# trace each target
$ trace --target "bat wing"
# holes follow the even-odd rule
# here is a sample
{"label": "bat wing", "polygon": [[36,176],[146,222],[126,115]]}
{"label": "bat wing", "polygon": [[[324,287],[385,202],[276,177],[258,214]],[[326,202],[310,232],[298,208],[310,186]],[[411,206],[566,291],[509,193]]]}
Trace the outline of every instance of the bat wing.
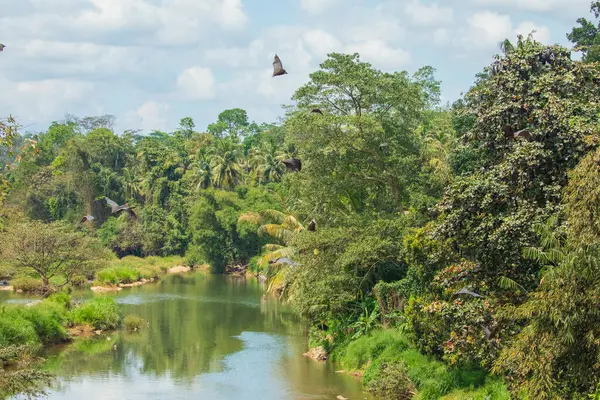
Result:
{"label": "bat wing", "polygon": [[274,69],[273,73],[273,77],[276,76],[287,74],[287,72],[283,67],[282,63],[280,59],[277,55],[275,55],[273,63],[273,69]]}

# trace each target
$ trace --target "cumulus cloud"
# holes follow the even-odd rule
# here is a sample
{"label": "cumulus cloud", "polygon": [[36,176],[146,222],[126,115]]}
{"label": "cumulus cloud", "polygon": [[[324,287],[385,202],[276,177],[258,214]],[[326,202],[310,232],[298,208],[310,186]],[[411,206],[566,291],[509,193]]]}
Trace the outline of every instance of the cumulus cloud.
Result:
{"label": "cumulus cloud", "polygon": [[570,8],[578,8],[583,10],[590,5],[589,0],[473,0],[474,4],[489,5],[502,6],[524,10],[548,12],[549,11],[555,11]]}
{"label": "cumulus cloud", "polygon": [[488,11],[474,13],[468,20],[468,25],[469,29],[468,36],[464,39],[471,45],[475,47],[488,47],[496,45],[505,39],[510,37],[512,32],[512,26],[510,16]]}
{"label": "cumulus cloud", "polygon": [[[396,70],[430,64],[438,69],[438,76],[444,83],[444,95],[451,100],[470,85],[474,74],[499,50],[499,42],[535,31],[534,37],[548,44],[554,38],[564,41],[565,26],[572,26],[577,17],[587,15],[590,0],[464,0],[453,2],[438,0],[352,0],[300,0],[280,3],[265,15],[261,1],[224,0],[14,0],[4,5],[0,17],[0,40],[9,47],[0,56],[0,109],[25,117],[21,122],[40,121],[40,129],[67,112],[83,115],[107,111],[118,116],[117,127],[155,129],[175,128],[177,122],[173,110],[196,118],[199,126],[206,125],[223,108],[244,107],[260,120],[272,120],[283,113],[279,105],[290,103],[293,92],[309,80],[309,76],[331,52],[360,53],[362,59],[383,70]],[[271,78],[274,53],[280,56],[289,75]],[[470,60],[464,63],[453,63],[456,57]],[[205,101],[204,106],[198,109],[196,101]]]}
{"label": "cumulus cloud", "polygon": [[300,0],[300,7],[304,10],[312,14],[319,14],[324,12],[330,9],[339,2],[337,0]]}
{"label": "cumulus cloud", "polygon": [[527,22],[522,22],[514,31],[515,36],[520,34],[526,37],[533,32],[533,38],[543,43],[548,44],[550,43],[551,37],[550,29],[546,26],[538,25],[532,22]]}
{"label": "cumulus cloud", "polygon": [[210,68],[196,66],[185,69],[179,76],[177,80],[177,88],[184,97],[189,100],[205,100],[214,98],[216,95],[214,74]]}
{"label": "cumulus cloud", "polygon": [[95,87],[92,83],[66,79],[52,79],[33,81],[11,82],[0,78],[0,85],[3,89],[0,93],[0,107],[15,115],[22,124],[40,122],[51,118],[55,118],[59,115],[63,115],[84,99],[88,99],[93,92]]}
{"label": "cumulus cloud", "polygon": [[[506,39],[514,41],[519,34],[526,36],[534,30],[533,37],[537,40],[548,43],[551,37],[550,30],[547,26],[540,25],[527,21],[522,22],[514,29],[510,16],[489,11],[482,11],[474,14],[468,18],[467,24],[467,28],[463,30],[459,39],[460,45],[466,49],[474,51],[499,49],[500,43]],[[443,42],[442,34],[440,31],[438,39]]]}
{"label": "cumulus cloud", "polygon": [[405,66],[411,59],[410,53],[400,48],[391,47],[389,44],[382,40],[370,40],[352,44],[346,47],[346,52],[353,53],[355,52],[360,54],[362,60],[370,62],[379,68],[400,69]]}
{"label": "cumulus cloud", "polygon": [[164,130],[168,129],[168,115],[170,108],[169,104],[155,101],[148,101],[139,106],[138,108],[125,114],[124,119],[121,124],[125,126],[129,129],[141,129],[145,131],[160,130]]}
{"label": "cumulus cloud", "polygon": [[443,7],[438,4],[430,4],[428,5],[422,4],[420,0],[410,0],[405,5],[405,13],[407,14],[411,21],[418,25],[427,26],[446,24],[453,20],[453,9],[449,7]]}
{"label": "cumulus cloud", "polygon": [[8,15],[0,17],[0,37],[35,38],[42,32],[47,39],[72,41],[74,38],[110,42],[118,41],[139,44],[159,44],[168,46],[198,43],[201,38],[205,38],[215,33],[210,30],[216,26],[225,29],[236,29],[244,27],[248,19],[244,11],[241,0],[162,0],[158,2],[151,0],[79,0],[77,6],[73,0],[60,0],[61,7],[57,9],[49,7],[39,0],[29,0],[29,5],[33,10],[27,15]]}
{"label": "cumulus cloud", "polygon": [[335,36],[321,29],[311,29],[306,31],[302,35],[302,39],[309,51],[315,56],[322,57],[324,58],[328,53],[341,50],[341,43]]}

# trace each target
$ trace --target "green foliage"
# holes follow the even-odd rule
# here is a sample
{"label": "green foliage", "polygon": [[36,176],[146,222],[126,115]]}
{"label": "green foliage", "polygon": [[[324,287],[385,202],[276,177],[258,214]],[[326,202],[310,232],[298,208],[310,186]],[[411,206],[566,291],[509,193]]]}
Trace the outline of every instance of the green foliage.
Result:
{"label": "green foliage", "polygon": [[501,342],[500,338],[496,336],[486,337],[486,330],[496,333],[498,322],[493,312],[493,308],[487,301],[475,300],[433,301],[411,298],[405,310],[405,314],[409,324],[411,335],[418,349],[424,353],[443,359],[449,364],[467,368],[476,367],[490,367],[498,352]]}
{"label": "green foliage", "polygon": [[[319,211],[320,216],[329,220],[343,220],[348,214],[375,211],[386,213],[402,212],[411,202],[413,195],[431,195],[431,183],[424,168],[421,137],[418,130],[424,119],[424,110],[438,103],[439,83],[433,79],[433,69],[425,67],[411,77],[406,72],[384,73],[361,61],[358,54],[350,55],[333,53],[320,65],[321,69],[311,74],[311,81],[296,91],[293,97],[298,103],[298,109],[289,115],[286,124],[290,137],[307,160],[301,174],[290,180],[291,195],[304,199],[299,205],[304,213]],[[324,116],[305,112],[316,106],[323,110]]]}
{"label": "green foliage", "polygon": [[547,225],[537,226],[543,246],[536,251],[530,250],[525,254],[541,263],[544,267],[539,287],[531,294],[526,302],[518,307],[510,308],[505,312],[512,318],[525,322],[526,326],[515,338],[511,345],[504,348],[494,367],[495,371],[507,373],[514,379],[514,391],[523,392],[530,398],[548,399],[557,397],[570,398],[593,393],[599,383],[598,359],[600,355],[600,347],[597,340],[600,315],[597,305],[600,283],[599,254],[597,245],[590,247],[576,241],[563,240],[554,228],[556,221],[550,220]]}
{"label": "green foliage", "polygon": [[[49,224],[36,221],[26,223],[11,225],[3,235],[3,245],[0,250],[1,254],[23,273],[34,274],[40,277],[45,290],[51,290],[53,285],[60,287],[69,284],[73,275],[84,273],[91,273],[100,266],[105,253],[97,241],[69,229],[65,224],[56,222]],[[56,283],[57,279],[61,283]]]}
{"label": "green foliage", "polygon": [[100,284],[117,285],[122,283],[124,284],[136,282],[142,279],[152,279],[157,278],[164,274],[168,269],[172,267],[186,264],[186,260],[182,257],[175,256],[167,257],[153,257],[141,258],[133,256],[127,256],[123,258],[110,261],[106,268],[96,272],[96,282]]}
{"label": "green foliage", "polygon": [[45,395],[45,387],[50,385],[52,375],[40,369],[41,360],[36,355],[38,349],[36,346],[24,345],[19,346],[11,345],[4,347],[0,347],[0,398],[8,398],[17,395],[23,396],[27,398],[38,398]]}
{"label": "green foliage", "polygon": [[585,245],[592,245],[596,243],[600,240],[600,216],[598,212],[600,205],[600,148],[586,155],[580,162],[569,174],[569,184],[564,188],[565,202],[566,207],[564,211],[568,224],[570,232],[573,236],[573,239]]}
{"label": "green foliage", "polygon": [[[536,287],[537,263],[523,259],[521,249],[535,244],[537,238],[531,227],[558,212],[562,196],[561,189],[566,183],[568,172],[591,147],[598,128],[598,108],[595,100],[600,93],[597,85],[591,83],[600,77],[594,67],[571,60],[569,51],[559,46],[544,46],[530,39],[520,39],[513,51],[497,58],[488,71],[467,94],[458,112],[470,121],[463,136],[464,146],[483,156],[478,163],[481,169],[455,179],[436,209],[441,215],[436,238],[449,241],[457,253],[481,264],[480,281],[496,290],[498,279],[503,276],[513,280],[526,288]],[[524,129],[530,134],[527,138],[514,137],[515,133]]]}
{"label": "green foliage", "polygon": [[119,308],[113,298],[109,297],[98,297],[77,307],[71,312],[71,317],[74,324],[87,324],[91,325],[96,329],[104,330],[117,328],[121,320]]}
{"label": "green foliage", "polygon": [[23,313],[18,309],[14,307],[9,307],[3,306],[0,310],[1,317],[0,320],[0,348],[11,345],[30,344],[39,344],[39,338],[32,323],[24,317]]}
{"label": "green foliage", "polygon": [[16,290],[20,290],[26,293],[44,293],[44,285],[41,279],[28,276],[21,276],[23,277],[16,278],[10,281],[11,286]]}
{"label": "green foliage", "polygon": [[132,332],[137,331],[143,328],[148,326],[148,322],[144,319],[138,315],[133,314],[129,314],[124,317],[122,323],[123,327],[127,330]]}
{"label": "green foliage", "polygon": [[378,365],[378,370],[374,377],[366,383],[366,390],[375,396],[379,399],[390,400],[405,400],[413,398],[415,391],[414,385],[409,378],[407,374],[406,366],[401,363],[387,363],[385,362]]}
{"label": "green foliage", "polygon": [[25,307],[23,306],[2,306],[0,309],[0,348],[11,345],[40,344],[52,344],[64,341],[67,337],[65,326],[69,323],[68,308],[70,301],[69,297],[64,294],[54,294],[49,298],[37,304]]}
{"label": "green foliage", "polygon": [[[573,43],[575,44],[575,48],[583,53],[583,60],[587,62],[595,62],[600,61],[600,25],[582,17],[577,20],[578,26],[572,29],[571,33],[567,34],[567,38]],[[600,2],[596,1],[591,1],[591,11],[597,20],[600,15]]]}

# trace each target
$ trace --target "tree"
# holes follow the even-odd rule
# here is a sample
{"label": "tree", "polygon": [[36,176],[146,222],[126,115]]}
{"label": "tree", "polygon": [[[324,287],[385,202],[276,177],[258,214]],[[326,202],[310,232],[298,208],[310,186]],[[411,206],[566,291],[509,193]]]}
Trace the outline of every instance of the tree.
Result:
{"label": "tree", "polygon": [[192,118],[190,117],[185,117],[180,120],[180,131],[186,139],[189,139],[194,133],[195,124]]}
{"label": "tree", "polygon": [[[594,23],[582,17],[577,20],[578,26],[572,29],[571,33],[567,34],[567,38],[576,45],[575,48],[583,53],[583,60],[587,62],[595,62],[600,61],[600,23]],[[591,6],[591,11],[597,20],[600,16],[600,1],[592,1]]]}
{"label": "tree", "polygon": [[277,182],[281,180],[286,168],[282,161],[285,157],[283,152],[278,149],[275,143],[266,143],[261,147],[253,149],[254,151],[249,155],[251,158],[250,162],[253,167],[256,180],[261,183]]}
{"label": "tree", "polygon": [[461,138],[464,146],[476,155],[477,165],[473,173],[455,179],[437,208],[441,218],[436,237],[442,241],[450,241],[457,254],[481,265],[480,278],[493,290],[499,290],[498,278],[507,277],[530,289],[535,287],[539,266],[535,261],[523,259],[521,249],[535,244],[538,240],[531,227],[558,213],[562,196],[561,188],[566,185],[568,172],[592,146],[598,134],[598,113],[600,109],[595,101],[600,95],[600,88],[596,83],[600,74],[593,66],[573,61],[568,50],[560,46],[545,46],[528,38],[506,55],[498,57],[489,70],[465,96],[465,105],[458,110],[463,121],[472,121]]}
{"label": "tree", "polygon": [[[437,103],[439,84],[433,77],[433,68],[425,67],[410,77],[407,72],[384,73],[361,61],[358,54],[345,54],[331,53],[318,70],[310,75],[311,81],[297,90],[292,99],[297,101],[297,109],[291,110],[286,125],[290,138],[297,146],[303,162],[302,178],[294,180],[294,191],[307,193],[301,197],[306,200],[307,212],[314,212],[319,208],[329,210],[323,217],[334,218],[337,214],[360,213],[369,210],[390,214],[401,212],[410,205],[412,193],[417,192],[421,175],[421,140],[417,131],[423,120],[423,112]],[[323,111],[324,115],[309,112],[316,107]]]}
{"label": "tree", "polygon": [[593,245],[600,242],[600,167],[600,149],[591,152],[582,159],[575,169],[569,172],[569,184],[565,187],[564,192],[565,207],[564,214],[569,227],[570,232],[574,240],[583,245]]}
{"label": "tree", "polygon": [[600,295],[600,254],[597,243],[593,246],[586,246],[561,235],[561,229],[557,230],[556,219],[550,219],[546,224],[537,226],[536,231],[540,234],[542,246],[523,249],[525,256],[538,262],[544,266],[540,283],[536,291],[530,294],[528,301],[516,308],[508,308],[504,312],[508,318],[527,322],[525,326],[510,345],[504,348],[494,367],[495,372],[506,373],[513,378],[515,393],[521,393],[532,399],[581,398],[585,394],[593,394],[600,380],[600,368],[598,361],[600,354],[600,310],[598,306]]}
{"label": "tree", "polygon": [[230,137],[236,140],[248,134],[250,130],[251,126],[248,120],[247,112],[245,110],[238,108],[223,111],[218,116],[218,121],[212,124],[207,127],[208,132],[219,138],[223,138]]}
{"label": "tree", "polygon": [[217,187],[233,188],[235,185],[241,181],[242,173],[242,169],[239,163],[242,155],[241,152],[241,146],[231,139],[227,138],[218,140],[214,149],[211,165],[212,166],[213,184]]}
{"label": "tree", "polygon": [[45,291],[51,291],[53,287],[61,287],[69,284],[74,275],[90,276],[96,269],[104,254],[98,242],[80,234],[69,231],[64,224],[58,222],[47,224],[36,221],[18,224],[9,227],[6,232],[2,234],[2,247],[0,251],[3,257],[25,273],[37,274],[42,279]]}
{"label": "tree", "polygon": [[51,373],[42,370],[41,365],[44,360],[36,356],[38,350],[36,346],[28,345],[19,346],[11,345],[0,349],[0,398],[8,398],[17,395],[23,396],[26,398],[38,398],[47,395],[44,388],[50,384],[53,377]]}

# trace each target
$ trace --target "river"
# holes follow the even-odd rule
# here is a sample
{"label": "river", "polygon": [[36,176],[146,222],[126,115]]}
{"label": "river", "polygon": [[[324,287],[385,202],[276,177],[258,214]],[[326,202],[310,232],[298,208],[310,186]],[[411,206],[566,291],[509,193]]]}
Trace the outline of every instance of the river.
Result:
{"label": "river", "polygon": [[[319,363],[301,355],[306,351],[306,327],[298,317],[276,299],[263,297],[263,289],[256,279],[198,273],[170,276],[159,282],[104,295],[114,296],[123,309],[124,314],[136,313],[150,322],[148,328],[133,333],[119,332],[54,348],[47,352],[48,366],[57,376],[56,384],[49,392],[49,399],[81,400],[110,399],[229,399],[335,399],[339,395],[351,399],[370,399],[362,390],[361,384],[356,378],[336,371],[337,367],[331,363]],[[4,294],[4,301],[19,301],[17,296]],[[86,292],[85,297],[102,295]]]}

